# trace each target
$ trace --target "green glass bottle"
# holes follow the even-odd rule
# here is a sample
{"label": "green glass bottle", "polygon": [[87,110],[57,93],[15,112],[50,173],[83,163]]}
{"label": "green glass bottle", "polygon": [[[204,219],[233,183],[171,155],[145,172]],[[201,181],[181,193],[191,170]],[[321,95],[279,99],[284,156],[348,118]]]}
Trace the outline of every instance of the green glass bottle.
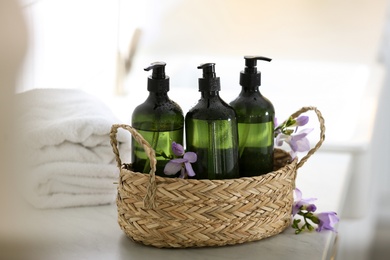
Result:
{"label": "green glass bottle", "polygon": [[[184,118],[182,110],[178,104],[173,101],[168,97],[169,85],[169,77],[165,75],[165,69],[166,63],[162,62],[155,62],[145,69],[145,71],[153,70],[152,75],[148,77],[147,89],[150,93],[145,102],[136,107],[132,115],[132,125],[149,143],[156,153],[157,165],[156,174],[165,177],[174,177],[177,175],[171,176],[165,175],[163,170],[167,162],[174,157],[171,147],[173,140],[177,143],[183,144],[183,138]],[[132,143],[132,162],[133,170],[139,172],[146,173],[150,173],[150,162],[143,148],[133,138]]]}
{"label": "green glass bottle", "polygon": [[274,128],[274,122],[275,112],[272,103],[260,93],[259,88],[261,84],[261,74],[257,69],[257,60],[272,61],[268,58],[259,56],[244,56],[246,67],[240,74],[240,83],[242,89],[238,97],[229,104],[235,109],[237,116],[239,140],[239,157],[240,177],[247,177],[265,174],[273,170]]}
{"label": "green glass bottle", "polygon": [[185,118],[186,140],[187,150],[197,153],[197,161],[192,164],[194,170],[196,174],[194,178],[201,179],[227,179],[239,177],[238,156],[238,137],[236,115],[233,109],[219,97],[220,85],[220,78],[215,76],[215,63],[207,63],[199,66],[198,69],[203,69],[203,78],[199,78],[199,90],[201,93],[201,97],[197,104],[187,113]]}

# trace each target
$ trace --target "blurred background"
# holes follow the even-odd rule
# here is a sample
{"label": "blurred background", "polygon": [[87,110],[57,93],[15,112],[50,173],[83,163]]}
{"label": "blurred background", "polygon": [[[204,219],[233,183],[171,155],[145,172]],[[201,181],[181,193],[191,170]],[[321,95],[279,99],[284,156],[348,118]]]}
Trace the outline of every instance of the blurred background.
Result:
{"label": "blurred background", "polygon": [[184,112],[197,101],[197,78],[201,76],[195,67],[201,63],[215,61],[217,75],[221,77],[222,87],[221,95],[228,102],[237,95],[240,88],[238,83],[239,73],[244,67],[243,55],[261,55],[274,59],[271,63],[258,64],[262,74],[262,93],[273,102],[277,113],[282,118],[304,105],[318,105],[327,120],[327,141],[321,152],[352,153],[355,159],[349,185],[346,189],[344,213],[339,228],[339,243],[338,254],[340,259],[377,259],[390,243],[390,197],[389,138],[387,134],[389,127],[388,106],[390,82],[390,10],[388,0],[293,0],[289,1],[273,0],[163,0],[21,0],[15,1],[19,6],[25,25],[15,26],[15,30],[25,29],[26,42],[24,59],[20,64],[14,84],[17,93],[36,88],[75,88],[82,89],[99,97],[111,107],[123,121],[129,122],[132,110],[147,95],[146,86],[147,73],[142,69],[155,61],[167,62],[166,72],[171,78],[171,96],[180,103]]}

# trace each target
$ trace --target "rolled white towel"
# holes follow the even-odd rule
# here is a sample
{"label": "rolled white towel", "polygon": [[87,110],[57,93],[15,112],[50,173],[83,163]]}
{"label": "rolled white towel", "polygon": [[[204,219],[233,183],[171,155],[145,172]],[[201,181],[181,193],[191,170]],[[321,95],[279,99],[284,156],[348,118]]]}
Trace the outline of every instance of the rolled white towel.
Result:
{"label": "rolled white towel", "polygon": [[[38,149],[47,146],[53,146],[58,145],[66,141],[79,144],[85,147],[95,147],[99,145],[105,145],[109,146],[109,140],[107,136],[110,132],[111,126],[119,121],[110,108],[103,102],[94,96],[78,89],[35,89],[17,94],[17,118],[18,126],[23,126],[20,137],[21,141],[32,148]],[[118,133],[118,142],[126,142],[130,139],[127,135]]]}
{"label": "rolled white towel", "polygon": [[[93,147],[86,147],[66,141],[56,146],[46,146],[39,149],[27,149],[24,151],[27,163],[30,166],[34,166],[46,163],[57,162],[71,162],[109,164],[114,164],[115,157],[113,153],[112,147],[107,145],[100,145]],[[130,158],[130,146],[127,142],[126,144],[121,145],[121,155],[125,158]],[[109,143],[109,137],[107,134],[106,138]]]}
{"label": "rolled white towel", "polygon": [[28,175],[23,179],[22,186],[27,199],[35,208],[56,208],[100,205],[115,202],[116,189],[119,174],[119,170],[115,165],[111,164],[84,163],[74,162],[53,162],[40,165],[31,169]]}
{"label": "rolled white towel", "polygon": [[[27,199],[32,205],[38,208],[53,208],[100,205],[115,202],[116,186],[114,182],[118,180],[119,173],[110,142],[110,136],[111,126],[120,122],[110,109],[99,99],[80,90],[72,89],[34,89],[17,95],[16,101],[18,106],[17,113],[19,148],[22,153],[23,164],[21,172],[22,186]],[[124,132],[118,132],[117,139],[125,157],[129,152],[131,136]]]}

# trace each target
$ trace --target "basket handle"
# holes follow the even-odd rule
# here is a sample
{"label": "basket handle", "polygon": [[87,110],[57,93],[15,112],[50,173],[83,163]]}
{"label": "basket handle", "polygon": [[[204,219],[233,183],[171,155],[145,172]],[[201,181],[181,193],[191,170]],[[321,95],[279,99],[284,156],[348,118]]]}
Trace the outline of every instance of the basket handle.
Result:
{"label": "basket handle", "polygon": [[121,170],[122,164],[118,147],[117,136],[118,129],[121,128],[126,130],[130,132],[134,139],[142,146],[148,157],[150,161],[150,167],[151,169],[149,173],[149,181],[147,189],[147,193],[144,199],[144,207],[149,209],[151,208],[155,208],[156,181],[155,175],[156,167],[157,162],[154,149],[150,145],[134,128],[128,125],[124,124],[115,124],[111,126],[110,141],[114,154],[115,154],[118,168]]}
{"label": "basket handle", "polygon": [[319,140],[313,148],[309,150],[307,154],[299,161],[297,165],[297,169],[303,166],[303,165],[309,158],[312,155],[320,148],[322,144],[325,139],[325,130],[324,119],[321,113],[316,107],[310,106],[308,107],[302,107],[302,108],[291,115],[292,118],[295,118],[304,113],[311,110],[315,112],[320,125],[320,136]]}

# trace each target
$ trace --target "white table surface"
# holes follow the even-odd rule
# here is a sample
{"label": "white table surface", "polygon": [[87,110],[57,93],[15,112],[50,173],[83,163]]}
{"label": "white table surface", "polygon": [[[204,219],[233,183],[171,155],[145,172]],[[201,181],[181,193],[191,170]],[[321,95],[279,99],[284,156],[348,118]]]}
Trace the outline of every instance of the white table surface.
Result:
{"label": "white table surface", "polygon": [[[46,210],[32,210],[26,219],[27,223],[31,223],[28,237],[32,238],[39,247],[36,253],[37,259],[134,259],[262,259],[278,260],[283,259],[328,259],[334,249],[335,233],[328,231],[319,233],[315,232],[306,232],[296,236],[293,229],[289,228],[279,235],[259,241],[239,245],[214,248],[180,249],[160,249],[135,243],[126,237],[117,223],[116,204],[102,206]],[[297,186],[302,190],[304,198],[311,197],[317,197],[318,212],[329,211],[341,212],[350,176],[351,155],[343,154],[322,153],[318,152],[298,171]]]}

